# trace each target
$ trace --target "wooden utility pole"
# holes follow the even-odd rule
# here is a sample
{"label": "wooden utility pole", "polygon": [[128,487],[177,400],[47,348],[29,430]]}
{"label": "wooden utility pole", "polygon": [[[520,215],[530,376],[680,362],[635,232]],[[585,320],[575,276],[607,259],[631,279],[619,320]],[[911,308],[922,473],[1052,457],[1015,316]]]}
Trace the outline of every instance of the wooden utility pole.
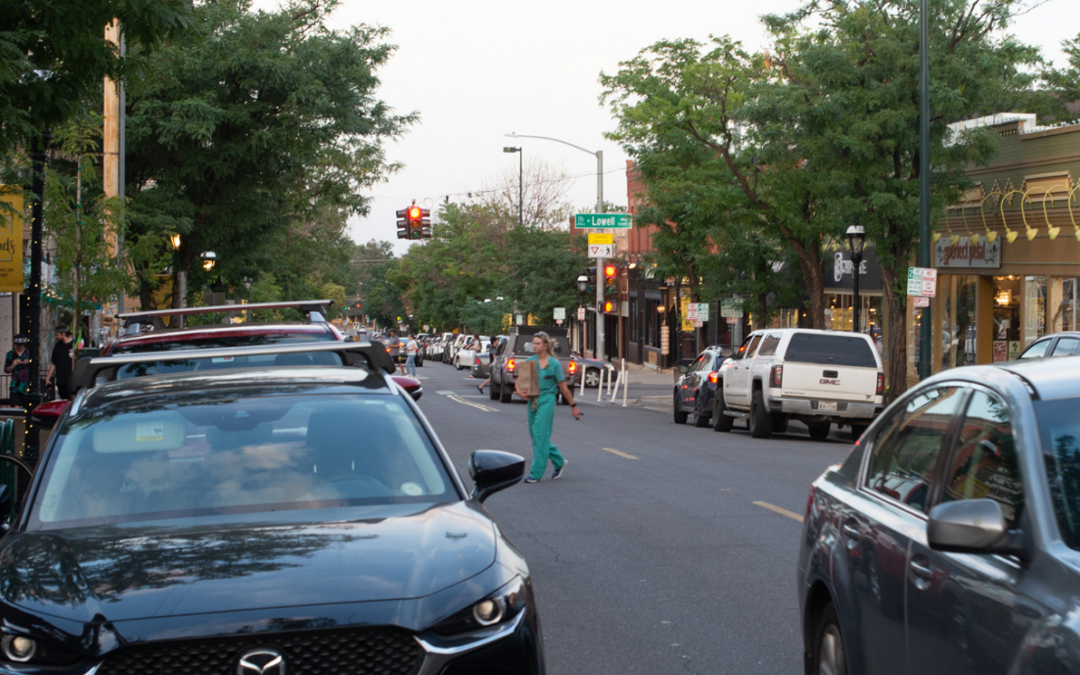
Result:
{"label": "wooden utility pole", "polygon": [[[122,156],[121,152],[122,144],[121,140],[122,132],[121,83],[106,77],[104,81],[104,111],[103,156],[103,188],[106,199],[122,195],[121,174]],[[115,46],[118,54],[122,48],[119,21],[115,19],[105,27],[105,41]],[[114,228],[109,228],[105,231],[108,254],[112,259],[117,256],[119,248],[117,232]],[[108,322],[120,312],[115,302],[109,301],[105,307],[105,315]],[[75,317],[75,331],[81,331],[81,317]]]}

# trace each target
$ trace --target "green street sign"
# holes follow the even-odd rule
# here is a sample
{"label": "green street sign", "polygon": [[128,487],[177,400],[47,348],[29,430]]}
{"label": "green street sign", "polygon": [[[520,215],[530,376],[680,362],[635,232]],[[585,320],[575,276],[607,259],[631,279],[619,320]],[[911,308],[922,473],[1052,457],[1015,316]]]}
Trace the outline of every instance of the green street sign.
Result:
{"label": "green street sign", "polygon": [[589,228],[600,229],[628,229],[632,227],[632,218],[630,214],[624,214],[620,213],[612,214],[601,214],[590,213],[586,214],[575,214],[575,227],[579,229]]}

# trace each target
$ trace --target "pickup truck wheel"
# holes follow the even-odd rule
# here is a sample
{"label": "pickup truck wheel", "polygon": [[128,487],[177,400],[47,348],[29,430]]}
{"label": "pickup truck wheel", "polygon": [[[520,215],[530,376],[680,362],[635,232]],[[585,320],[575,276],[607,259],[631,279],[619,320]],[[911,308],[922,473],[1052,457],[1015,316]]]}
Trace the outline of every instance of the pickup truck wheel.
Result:
{"label": "pickup truck wheel", "polygon": [[499,398],[500,402],[505,403],[509,403],[512,401],[513,391],[513,387],[512,383],[509,387],[504,383],[500,385],[500,391]]}
{"label": "pickup truck wheel", "polygon": [[501,389],[497,387],[493,380],[489,384],[489,396],[491,400],[498,400]]}
{"label": "pickup truck wheel", "polygon": [[762,392],[759,388],[753,392],[749,422],[749,428],[751,437],[765,439],[770,438],[772,434],[772,416],[768,411],[764,404]]}
{"label": "pickup truck wheel", "polygon": [[734,418],[725,414],[726,407],[723,396],[722,387],[718,384],[715,403],[712,418],[712,428],[718,432],[729,432],[733,428]]}
{"label": "pickup truck wheel", "polygon": [[808,425],[810,438],[816,441],[822,441],[828,438],[831,427],[831,423],[827,422],[822,422]]}
{"label": "pickup truck wheel", "polygon": [[694,423],[695,427],[702,428],[708,426],[710,421],[708,414],[703,411],[700,404],[700,391],[695,394],[695,418]]}
{"label": "pickup truck wheel", "polygon": [[681,410],[680,400],[677,391],[673,397],[674,422],[677,424],[686,424],[689,414]]}

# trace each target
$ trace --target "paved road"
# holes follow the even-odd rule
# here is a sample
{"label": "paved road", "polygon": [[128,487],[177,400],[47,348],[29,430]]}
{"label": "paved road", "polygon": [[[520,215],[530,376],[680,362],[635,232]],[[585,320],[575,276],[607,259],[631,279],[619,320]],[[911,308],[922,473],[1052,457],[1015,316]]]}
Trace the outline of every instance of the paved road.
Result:
{"label": "paved road", "polygon": [[[530,563],[542,619],[549,674],[554,675],[709,673],[795,675],[802,672],[795,580],[796,553],[810,482],[829,465],[843,460],[851,446],[846,436],[835,432],[829,442],[810,442],[802,426],[792,423],[792,433],[765,441],[752,439],[740,425],[730,434],[673,424],[670,414],[640,408],[597,405],[586,389],[583,420],[574,422],[567,407],[557,411],[554,441],[570,461],[563,480],[518,485],[489,499],[486,505]],[[502,449],[531,458],[524,403],[501,404],[477,393],[474,380],[442,364],[428,363],[423,369],[425,395],[420,404],[467,481],[468,453],[479,448]]]}

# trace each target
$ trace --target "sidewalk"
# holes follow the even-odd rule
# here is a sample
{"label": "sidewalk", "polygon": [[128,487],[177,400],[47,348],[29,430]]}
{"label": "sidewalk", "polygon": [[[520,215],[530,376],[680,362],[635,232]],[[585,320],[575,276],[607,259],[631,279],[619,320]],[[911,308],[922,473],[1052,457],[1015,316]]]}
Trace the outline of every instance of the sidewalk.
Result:
{"label": "sidewalk", "polygon": [[[627,405],[665,412],[670,412],[672,404],[672,392],[676,378],[675,373],[671,368],[659,371],[641,365],[626,363],[627,383]],[[595,401],[596,389],[587,389],[585,395]],[[622,392],[620,388],[615,405],[622,405]],[[604,400],[608,402],[611,398],[605,395]],[[619,364],[613,362],[612,365],[619,367]]]}

